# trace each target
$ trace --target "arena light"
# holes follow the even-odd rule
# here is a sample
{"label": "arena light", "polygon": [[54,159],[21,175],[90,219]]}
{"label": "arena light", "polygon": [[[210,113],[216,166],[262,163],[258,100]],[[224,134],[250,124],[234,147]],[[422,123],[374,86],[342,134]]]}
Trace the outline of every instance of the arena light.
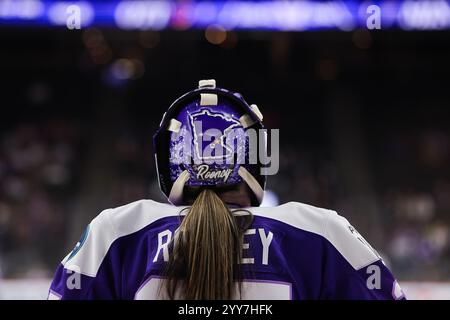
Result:
{"label": "arena light", "polygon": [[153,1],[110,0],[98,1],[59,1],[37,0],[0,0],[0,25],[46,25],[64,27],[67,16],[67,5],[79,6],[81,14],[81,26],[105,26],[138,30],[152,30],[173,29],[177,30],[196,29],[205,29],[212,25],[220,25],[226,30],[263,30],[286,31],[302,31],[328,29],[349,31],[359,28],[365,28],[368,15],[367,7],[375,4],[380,8],[381,18],[381,29],[396,28],[406,30],[435,30],[450,29],[450,1],[443,0],[365,1],[338,0],[330,1],[241,1],[199,1],[181,2],[157,0]]}
{"label": "arena light", "polygon": [[48,21],[52,24],[60,26],[66,26],[68,10],[70,6],[75,5],[80,9],[81,26],[85,27],[91,25],[95,14],[93,6],[89,2],[84,1],[80,2],[57,2],[49,6],[47,12]]}
{"label": "arena light", "polygon": [[401,28],[407,30],[415,29],[424,30],[431,30],[448,29],[450,26],[450,4],[446,1],[442,1],[436,0],[434,1],[406,1],[402,4],[398,13],[398,22]]}
{"label": "arena light", "polygon": [[4,0],[0,0],[0,20],[31,20],[39,18],[43,15],[45,10],[44,5],[41,1],[34,0],[22,1]]}
{"label": "arena light", "polygon": [[[353,26],[353,17],[344,3],[338,1],[332,2],[291,1],[275,2],[271,1],[255,2],[243,2],[231,1],[226,3],[218,9],[217,16],[217,23],[224,26],[228,29],[262,29],[281,30],[298,31],[317,28],[331,28],[348,29]],[[203,27],[201,24],[196,23],[195,25]]]}
{"label": "arena light", "polygon": [[174,10],[174,4],[166,1],[124,1],[119,3],[118,4],[114,12],[114,20],[118,27],[125,29],[139,29],[143,30],[150,29],[158,30],[166,28],[168,25]]}

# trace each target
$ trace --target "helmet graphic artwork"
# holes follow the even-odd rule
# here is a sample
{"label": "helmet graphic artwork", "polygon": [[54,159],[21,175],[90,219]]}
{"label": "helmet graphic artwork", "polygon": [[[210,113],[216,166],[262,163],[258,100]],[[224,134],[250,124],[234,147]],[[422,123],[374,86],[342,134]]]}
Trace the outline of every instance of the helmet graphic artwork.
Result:
{"label": "helmet graphic artwork", "polygon": [[[258,129],[264,129],[262,122],[263,117],[256,104],[248,105],[240,94],[216,86],[215,80],[200,80],[198,88],[183,95],[172,104],[164,115],[158,129],[153,138],[155,157],[160,187],[171,203],[175,205],[181,205],[183,200],[183,190],[185,186],[227,186],[245,182],[254,194],[252,205],[257,206],[262,202],[266,180],[266,176],[261,174],[262,165],[259,157],[266,154],[266,135]],[[264,148],[264,152],[260,152],[259,148]]]}

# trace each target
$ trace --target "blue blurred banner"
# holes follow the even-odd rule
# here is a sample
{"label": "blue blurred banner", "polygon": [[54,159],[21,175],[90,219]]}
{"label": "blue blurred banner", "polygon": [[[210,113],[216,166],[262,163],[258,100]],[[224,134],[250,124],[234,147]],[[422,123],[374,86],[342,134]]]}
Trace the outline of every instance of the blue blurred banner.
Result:
{"label": "blue blurred banner", "polygon": [[295,31],[330,29],[349,31],[358,28],[365,28],[378,18],[381,29],[394,28],[404,30],[441,30],[450,28],[450,1],[410,1],[242,1],[184,1],[180,2],[162,1],[76,1],[0,0],[0,26],[30,26],[34,25],[66,27],[75,19],[80,18],[80,27],[96,26],[115,27],[122,29],[157,30],[168,29],[182,30],[191,29],[203,29],[213,25],[229,30],[262,30]]}

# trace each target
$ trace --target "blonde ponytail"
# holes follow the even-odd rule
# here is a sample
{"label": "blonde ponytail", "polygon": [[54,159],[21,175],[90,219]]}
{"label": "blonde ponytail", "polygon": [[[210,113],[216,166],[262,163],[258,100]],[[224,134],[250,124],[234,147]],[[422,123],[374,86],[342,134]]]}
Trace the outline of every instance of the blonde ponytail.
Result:
{"label": "blonde ponytail", "polygon": [[[231,299],[235,293],[236,287],[235,281],[239,278],[238,262],[240,258],[243,228],[238,225],[235,218],[226,205],[215,192],[209,189],[204,189],[197,197],[181,223],[178,234],[174,241],[166,273],[166,287],[169,298],[174,299],[178,287],[180,288],[183,298],[190,300],[202,300]],[[183,280],[183,285],[180,285],[179,280]]]}

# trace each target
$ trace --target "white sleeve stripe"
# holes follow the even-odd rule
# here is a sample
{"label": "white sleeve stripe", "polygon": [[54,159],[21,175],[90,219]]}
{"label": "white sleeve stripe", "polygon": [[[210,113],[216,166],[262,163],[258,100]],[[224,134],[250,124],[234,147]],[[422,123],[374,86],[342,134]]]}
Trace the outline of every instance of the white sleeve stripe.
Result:
{"label": "white sleeve stripe", "polygon": [[62,299],[62,295],[61,295],[54,291],[50,289],[48,295],[47,300],[60,300]]}

